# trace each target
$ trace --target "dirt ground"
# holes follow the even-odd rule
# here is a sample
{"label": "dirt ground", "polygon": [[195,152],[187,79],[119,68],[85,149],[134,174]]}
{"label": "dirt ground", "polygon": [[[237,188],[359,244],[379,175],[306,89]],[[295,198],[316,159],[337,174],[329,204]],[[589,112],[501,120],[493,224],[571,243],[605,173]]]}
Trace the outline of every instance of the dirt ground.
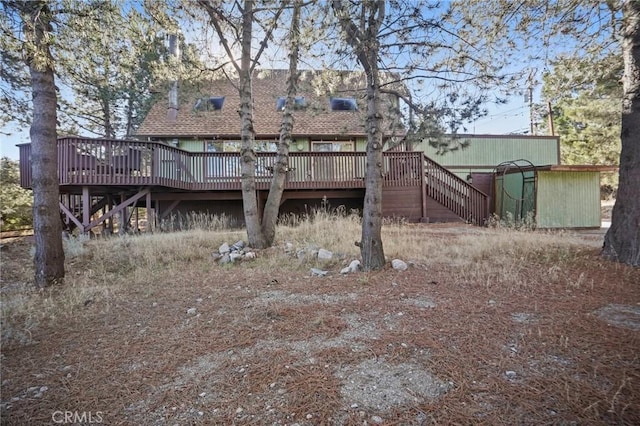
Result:
{"label": "dirt ground", "polygon": [[[146,287],[134,285],[107,297],[89,298],[72,313],[23,331],[22,338],[7,339],[2,345],[2,425],[30,425],[71,423],[129,425],[236,424],[240,425],[503,424],[591,424],[640,425],[640,270],[600,260],[598,254],[601,235],[586,232],[584,247],[560,268],[543,261],[523,260],[516,275],[528,281],[495,286],[495,277],[458,271],[451,265],[426,266],[413,262],[408,270],[313,277],[306,271],[260,269],[247,264],[226,268],[214,265],[204,272],[200,266],[161,272],[161,279]],[[27,262],[29,243],[18,239],[2,248],[3,294],[11,290],[11,269]],[[433,227],[444,243],[456,241],[461,231],[455,228]]]}

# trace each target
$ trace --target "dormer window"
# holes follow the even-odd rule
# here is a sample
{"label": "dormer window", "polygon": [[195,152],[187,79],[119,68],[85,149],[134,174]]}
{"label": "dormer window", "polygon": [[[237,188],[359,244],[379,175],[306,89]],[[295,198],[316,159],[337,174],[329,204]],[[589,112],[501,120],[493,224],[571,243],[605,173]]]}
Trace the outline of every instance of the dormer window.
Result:
{"label": "dormer window", "polygon": [[358,111],[357,103],[355,98],[330,98],[331,111]]}
{"label": "dormer window", "polygon": [[196,100],[193,109],[196,111],[202,111],[221,110],[223,106],[225,98],[223,95],[219,97],[200,98]]}
{"label": "dormer window", "polygon": [[[305,97],[301,96],[297,96],[295,97],[294,108],[296,110],[301,109],[305,107],[306,105]],[[285,106],[286,98],[287,97],[278,97],[276,104],[276,110],[279,111],[283,111]]]}

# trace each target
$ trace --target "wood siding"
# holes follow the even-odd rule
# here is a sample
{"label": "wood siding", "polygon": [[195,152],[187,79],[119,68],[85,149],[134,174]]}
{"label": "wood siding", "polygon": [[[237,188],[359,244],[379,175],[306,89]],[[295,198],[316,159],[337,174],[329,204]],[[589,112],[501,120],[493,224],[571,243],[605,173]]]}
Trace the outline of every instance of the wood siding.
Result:
{"label": "wood siding", "polygon": [[382,204],[383,210],[383,216],[388,217],[403,217],[410,221],[420,221],[422,218],[422,189],[419,187],[403,187],[401,188],[383,188],[383,200]]}

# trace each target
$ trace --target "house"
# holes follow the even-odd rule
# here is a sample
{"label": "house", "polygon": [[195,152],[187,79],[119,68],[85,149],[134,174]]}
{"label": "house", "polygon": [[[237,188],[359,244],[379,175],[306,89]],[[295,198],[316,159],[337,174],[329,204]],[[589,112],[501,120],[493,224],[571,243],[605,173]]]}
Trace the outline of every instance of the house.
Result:
{"label": "house", "polygon": [[[154,220],[170,218],[175,213],[197,211],[232,216],[241,221],[243,217],[240,177],[240,120],[238,115],[239,97],[233,82],[220,78],[195,91],[183,86],[180,95],[172,94],[169,99],[180,99],[180,103],[161,101],[154,106],[139,130],[137,140],[92,139],[72,137],[58,139],[58,169],[61,197],[60,208],[68,226],[86,232],[99,225],[109,228],[115,215],[120,216],[122,223],[128,223],[139,207],[145,207]],[[366,148],[365,115],[365,78],[361,72],[303,72],[296,99],[295,122],[289,164],[280,213],[301,213],[328,201],[330,206],[361,209],[365,192]],[[434,164],[426,175],[422,152],[384,152],[383,214],[418,221],[427,219],[427,179],[431,197],[438,197],[465,220],[480,224],[486,219],[487,197],[441,167]],[[254,105],[254,127],[256,135],[256,185],[260,206],[266,200],[280,127],[287,75],[283,70],[257,71],[253,81]],[[383,99],[384,116],[383,127],[385,143],[394,144],[404,136],[404,129],[399,119],[397,98],[388,96]],[[22,187],[31,186],[30,144],[20,145]]]}
{"label": "house", "polygon": [[[365,125],[366,107],[366,78],[362,72],[330,71],[301,71],[299,79],[293,114],[295,121],[290,149],[290,170],[287,177],[288,188],[284,192],[281,213],[302,213],[327,200],[331,206],[343,205],[348,209],[361,209],[364,192],[366,133]],[[161,142],[192,153],[221,154],[209,156],[199,179],[208,180],[218,178],[238,179],[240,172],[240,133],[238,81],[219,78],[197,87],[180,87],[178,111],[172,111],[171,102],[159,102],[151,110],[137,132],[137,137],[152,142]],[[280,134],[288,74],[288,70],[260,70],[254,72],[252,83],[254,106],[255,147],[258,154],[256,173],[259,180],[259,200],[264,201],[267,195],[267,185]],[[242,218],[242,211],[238,193],[221,194],[204,191],[197,195],[193,193],[170,209],[165,205],[173,206],[175,200],[160,201],[159,208],[165,214],[175,211],[205,210],[211,213],[231,213]],[[419,182],[414,180],[412,188],[388,196],[388,214],[409,217],[417,221],[422,217]],[[383,96],[383,107],[387,112],[383,123],[385,143],[392,143],[402,138],[405,132],[398,113],[398,98],[391,96]],[[409,210],[400,202],[393,201],[393,197],[403,193],[416,201]],[[392,162],[405,162],[403,158]],[[356,184],[343,181],[356,180]],[[224,195],[232,199],[221,199]],[[401,85],[396,89],[404,90]]]}
{"label": "house", "polygon": [[[129,223],[140,207],[146,208],[153,223],[169,218],[174,214],[194,211],[228,215],[242,222],[243,216],[240,177],[240,121],[238,111],[240,101],[236,83],[227,79],[218,79],[199,87],[185,86],[154,106],[138,130],[136,140],[61,138],[57,141],[61,199],[60,208],[67,226],[86,232],[99,225],[111,228],[114,215],[120,216],[121,223]],[[557,138],[541,138],[539,159],[527,150],[537,143],[498,137],[474,137],[468,149],[437,156],[427,141],[404,151],[400,143],[405,132],[399,114],[398,98],[387,96],[383,99],[383,137],[390,150],[384,152],[383,200],[382,207],[384,216],[405,218],[410,221],[463,221],[482,226],[495,209],[500,193],[496,191],[498,167],[503,161],[522,158],[523,153],[542,165],[558,165]],[[335,207],[362,209],[365,189],[364,179],[366,167],[365,94],[366,79],[360,72],[304,71],[301,77],[295,102],[293,140],[280,213],[302,213],[325,202]],[[284,70],[257,70],[253,79],[254,127],[256,138],[256,187],[260,206],[266,201],[280,129],[287,74]],[[24,144],[20,147],[22,187],[31,187],[30,144]],[[500,157],[479,155],[495,149],[485,142],[491,138],[514,145]],[[459,157],[471,154],[470,159]]]}

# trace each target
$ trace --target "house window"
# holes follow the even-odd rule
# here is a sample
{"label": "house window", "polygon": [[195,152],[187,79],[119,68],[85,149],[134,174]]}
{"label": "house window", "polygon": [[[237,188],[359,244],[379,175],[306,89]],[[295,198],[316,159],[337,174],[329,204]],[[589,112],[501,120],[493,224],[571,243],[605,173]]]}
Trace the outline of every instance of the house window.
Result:
{"label": "house window", "polygon": [[312,141],[312,151],[317,152],[354,152],[354,141]]}
{"label": "house window", "polygon": [[[207,158],[207,162],[206,173],[208,178],[236,177],[240,175],[240,161],[239,157],[229,156],[212,156]],[[232,141],[206,141],[205,146],[206,152],[211,153],[240,152],[240,142]]]}
{"label": "house window", "polygon": [[331,98],[330,101],[331,111],[358,111],[357,103],[355,98]]}
{"label": "house window", "polygon": [[[240,156],[228,155],[211,156],[207,156],[207,167],[206,169],[208,178],[239,177],[241,174],[241,165]],[[209,153],[239,153],[241,150],[241,141],[228,140],[224,141],[205,141],[205,150]],[[271,171],[275,157],[271,156],[267,157],[260,156],[255,160],[256,176],[271,176]],[[260,141],[262,140],[255,140],[255,152],[277,152],[277,143],[272,140]]]}
{"label": "house window", "polygon": [[[206,152],[241,152],[241,141],[233,140],[226,140],[224,141],[205,141],[205,148]],[[277,152],[277,142],[270,140],[255,140],[255,152]]]}
{"label": "house window", "polygon": [[221,110],[224,104],[225,96],[220,96],[218,97],[200,98],[196,100],[193,110],[197,111],[204,111],[217,110]]}
{"label": "house window", "polygon": [[256,140],[255,143],[255,151],[258,152],[277,152],[277,143],[273,141],[264,141]]}
{"label": "house window", "polygon": [[[294,109],[296,110],[304,108],[306,106],[306,102],[304,97],[302,96],[296,96],[295,98],[294,105]],[[286,98],[287,97],[278,97],[276,104],[276,110],[279,111],[283,111],[285,106]]]}

